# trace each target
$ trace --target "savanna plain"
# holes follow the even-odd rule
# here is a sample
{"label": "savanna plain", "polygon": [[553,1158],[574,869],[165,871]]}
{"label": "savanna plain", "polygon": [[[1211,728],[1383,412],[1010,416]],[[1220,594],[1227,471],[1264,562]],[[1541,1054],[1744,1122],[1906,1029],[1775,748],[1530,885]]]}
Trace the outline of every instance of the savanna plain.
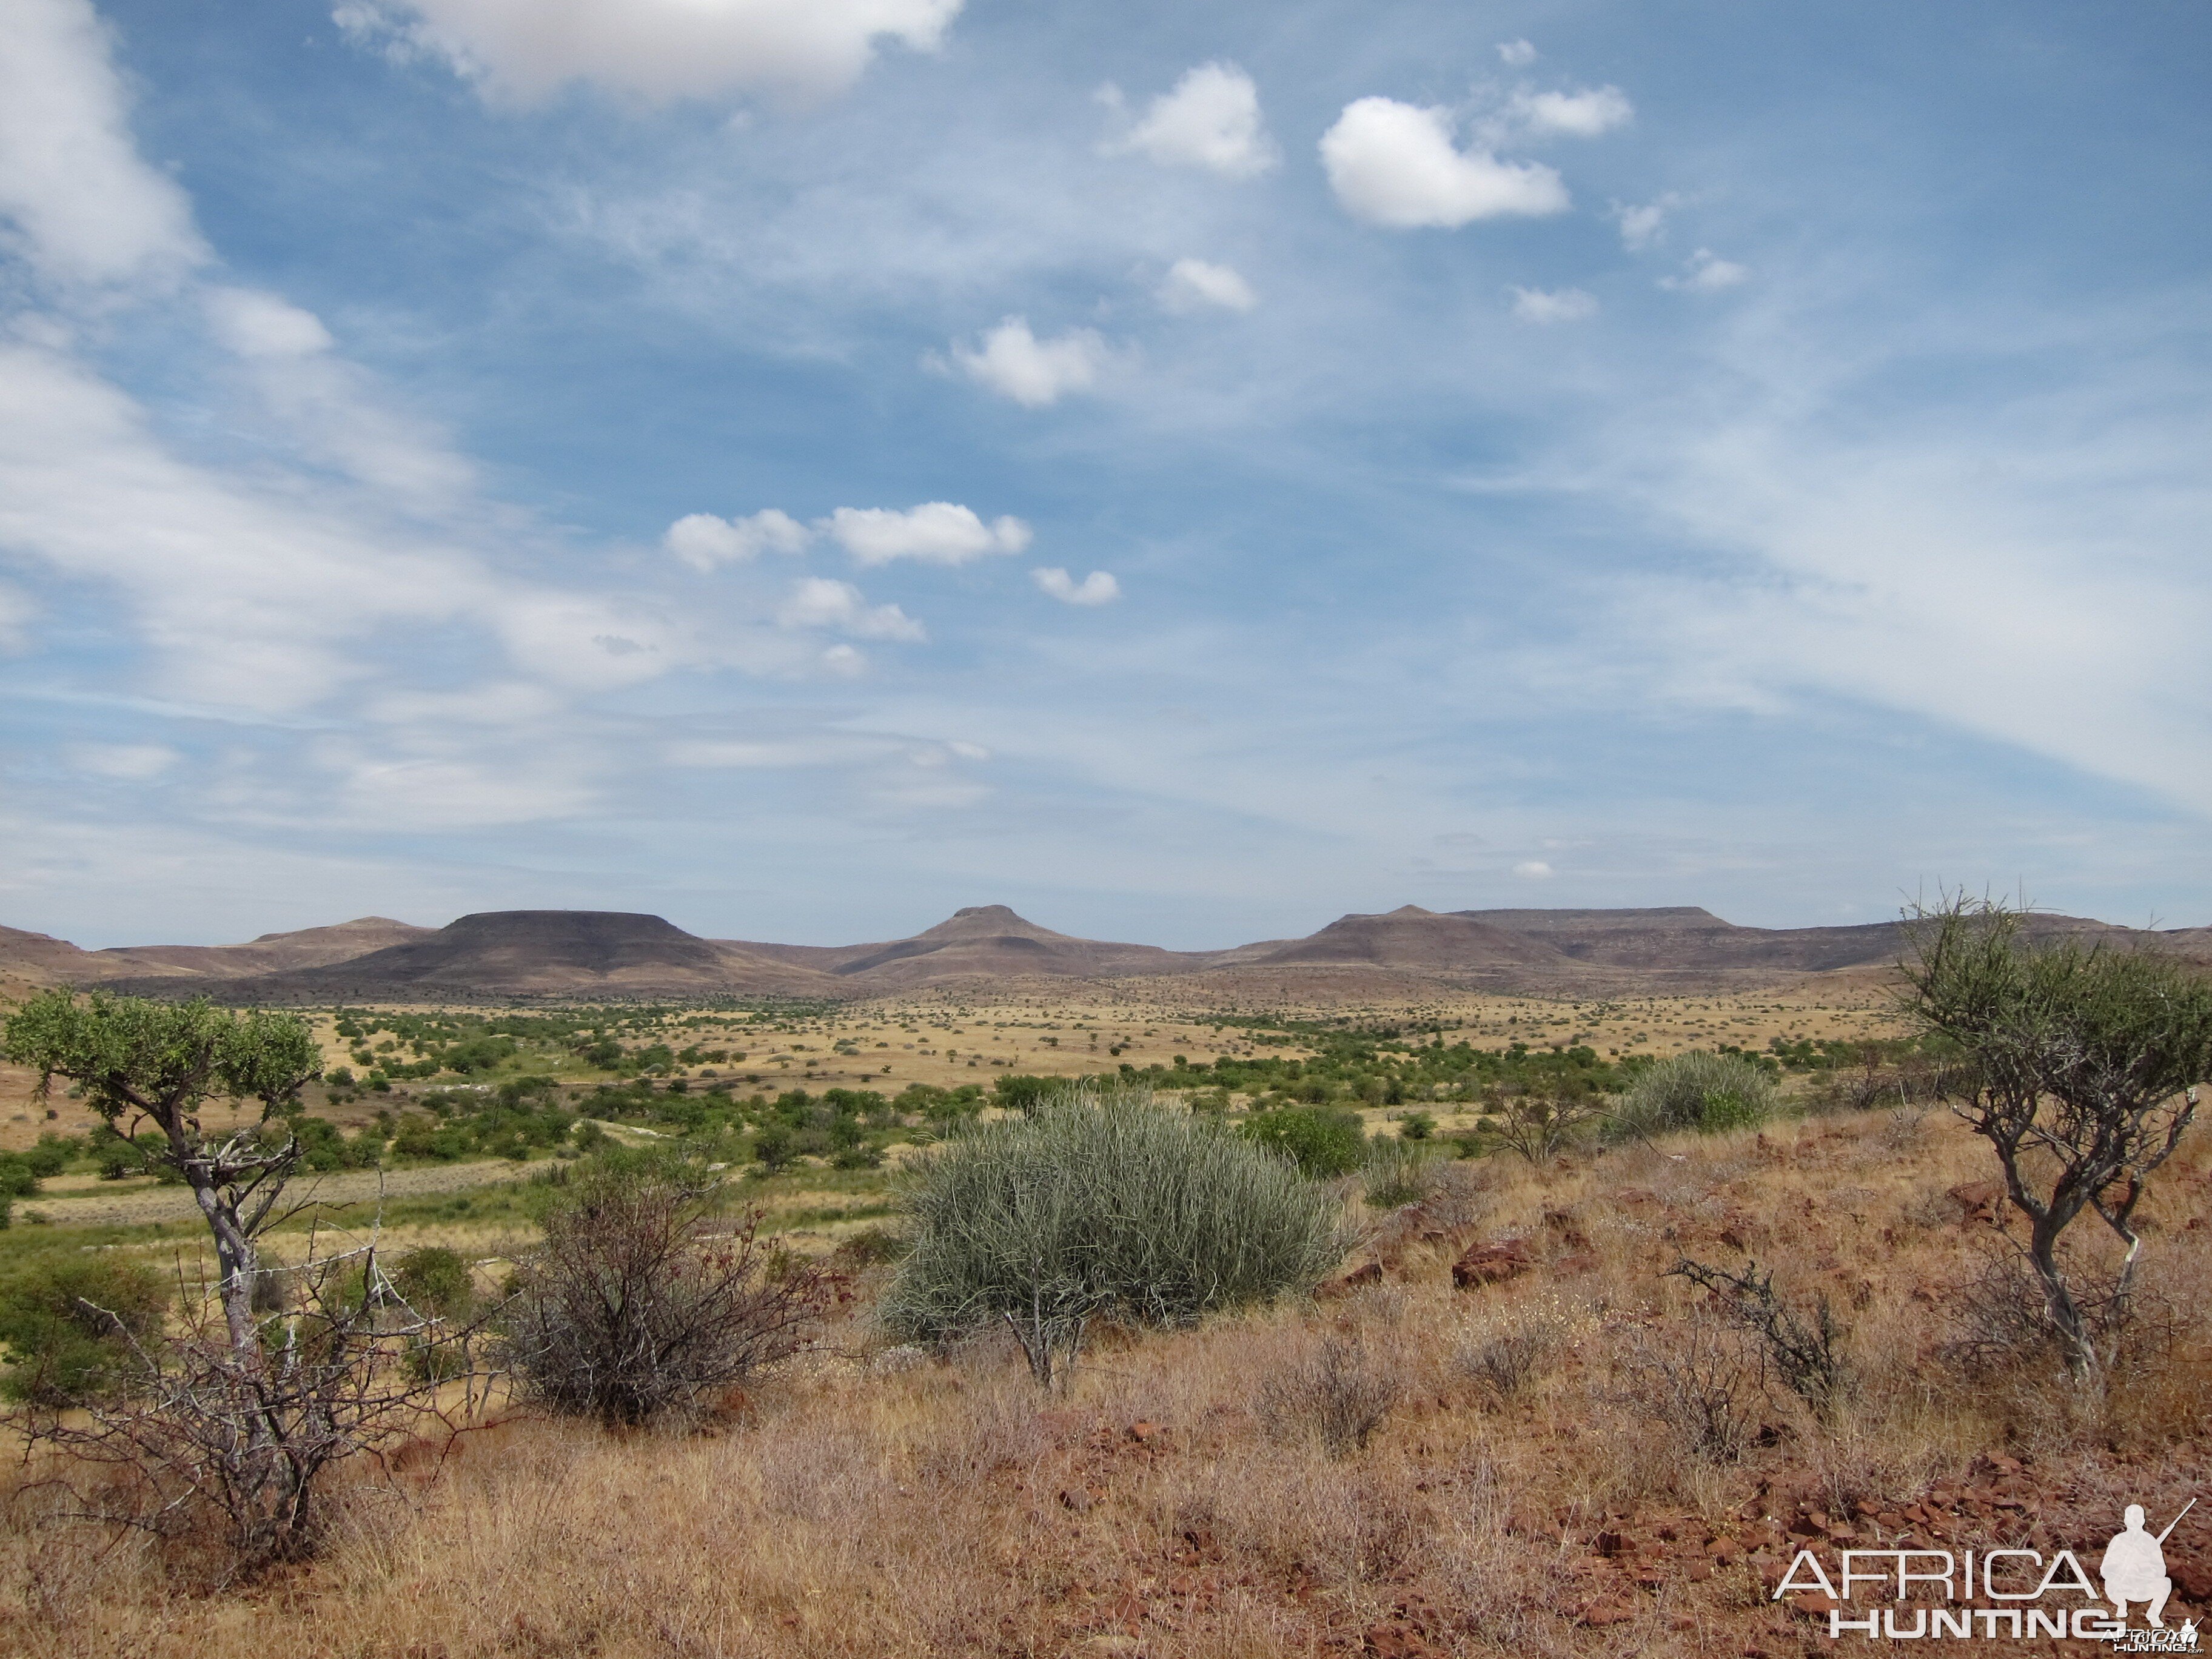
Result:
{"label": "savanna plain", "polygon": [[[2140,1244],[2125,1281],[2116,1235],[2090,1214],[2056,1257],[2081,1291],[2093,1373],[2051,1321],[1990,1138],[1972,1121],[1972,1062],[1905,1017],[1893,975],[1866,972],[1725,995],[1585,1000],[1462,994],[1364,1000],[1355,991],[1216,1007],[1149,985],[1021,983],[862,1003],[353,1007],[301,1011],[320,1076],[301,1091],[288,1210],[260,1238],[264,1273],[300,1281],[374,1244],[375,1273],[428,1286],[467,1349],[319,1476],[312,1536],[250,1559],[199,1498],[148,1527],[123,1508],[161,1487],[86,1465],[53,1431],[94,1420],[39,1352],[70,1343],[84,1380],[127,1373],[125,1344],[69,1298],[118,1272],[161,1288],[145,1331],[179,1328],[216,1297],[216,1262],[190,1187],[137,1159],[65,1076],[42,1094],[20,1047],[0,1076],[0,1146],[24,1172],[0,1251],[16,1444],[0,1521],[0,1648],[29,1656],[569,1656],[1784,1654],[1835,1652],[1826,1597],[1778,1589],[1801,1548],[2073,1548],[2091,1562],[2130,1502],[2171,1517],[2212,1467],[2212,1160],[2200,1131],[2179,1134],[2127,1219]],[[935,1224],[929,1170],[961,1150],[1099,1113],[1152,1113],[1258,1155],[1327,1225],[1302,1267],[1243,1294],[1094,1295],[1059,1318],[981,1291],[964,1319],[915,1289]],[[789,1287],[790,1329],[648,1409],[616,1410],[535,1376],[510,1322],[612,1189],[668,1195],[680,1250],[740,1252],[750,1295]],[[2200,1510],[2167,1539],[2171,1626],[2212,1603],[2212,1530]],[[271,1299],[264,1344],[300,1343],[312,1319]],[[203,1122],[257,1133],[258,1103],[215,1098]],[[2030,1144],[2022,1167],[2048,1187],[2057,1155]]]}

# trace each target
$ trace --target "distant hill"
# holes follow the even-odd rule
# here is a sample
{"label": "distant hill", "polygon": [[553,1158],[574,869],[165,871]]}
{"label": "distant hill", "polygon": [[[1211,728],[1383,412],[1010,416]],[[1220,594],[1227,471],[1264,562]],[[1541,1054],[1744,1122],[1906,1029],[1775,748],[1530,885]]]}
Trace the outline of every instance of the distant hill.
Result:
{"label": "distant hill", "polygon": [[1174,952],[1155,946],[1092,941],[1054,933],[1027,921],[1005,905],[960,908],[952,917],[908,939],[842,947],[797,947],[730,941],[727,948],[831,975],[846,983],[846,991],[904,988],[953,979],[1027,975],[1098,978],[1188,972],[1210,959],[1203,954]]}
{"label": "distant hill", "polygon": [[658,915],[615,912],[537,910],[478,913],[399,944],[337,963],[233,980],[226,991],[258,1000],[301,1001],[441,1000],[483,995],[546,997],[715,996],[735,994],[819,994],[835,984],[817,972],[757,958],[685,933]]}
{"label": "distant hill", "polygon": [[112,963],[116,975],[171,972],[204,977],[232,978],[319,967],[349,960],[434,934],[437,930],[372,915],[331,926],[263,935],[247,944],[218,946],[149,946],[113,947],[90,953],[103,962]]}
{"label": "distant hill", "polygon": [[[1896,922],[1779,930],[1737,927],[1701,908],[1429,910],[1411,904],[1382,915],[1346,915],[1310,935],[1200,953],[1078,938],[1043,928],[1002,905],[969,907],[912,938],[839,947],[701,939],[653,915],[545,909],[472,914],[436,930],[379,917],[262,937],[238,945],[120,947],[89,952],[43,934],[0,927],[0,995],[16,996],[44,984],[102,985],[143,994],[294,1003],[465,1000],[474,998],[594,999],[772,996],[854,998],[945,986],[1038,978],[1105,980],[1180,977],[1194,996],[1419,995],[1425,986],[1564,994],[1667,994],[1748,987],[1809,974],[1878,970],[1895,960],[1905,943]],[[2029,923],[2034,934],[2098,934],[2155,944],[2212,962],[2212,927],[2144,933],[2079,918],[2038,915]]]}
{"label": "distant hill", "polygon": [[1428,972],[1477,973],[1497,969],[1552,967],[1566,960],[1560,950],[1542,939],[1463,914],[1440,914],[1409,905],[1383,915],[1347,915],[1305,939],[1284,943],[1258,956],[1242,951],[1222,953],[1223,957],[1241,965],[1257,967],[1299,964],[1358,965]]}

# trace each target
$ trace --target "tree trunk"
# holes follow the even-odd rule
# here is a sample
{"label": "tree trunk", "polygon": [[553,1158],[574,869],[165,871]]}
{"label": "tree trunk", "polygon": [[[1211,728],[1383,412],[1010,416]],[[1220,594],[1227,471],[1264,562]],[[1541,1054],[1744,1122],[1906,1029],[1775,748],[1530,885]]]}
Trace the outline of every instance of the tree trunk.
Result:
{"label": "tree trunk", "polygon": [[2047,1318],[2063,1345],[2069,1374],[2077,1384],[2092,1387],[2102,1382],[2103,1364],[2084,1318],[2054,1256],[2059,1228],[2047,1217],[2039,1220],[2031,1231],[2028,1254],[2043,1290]]}

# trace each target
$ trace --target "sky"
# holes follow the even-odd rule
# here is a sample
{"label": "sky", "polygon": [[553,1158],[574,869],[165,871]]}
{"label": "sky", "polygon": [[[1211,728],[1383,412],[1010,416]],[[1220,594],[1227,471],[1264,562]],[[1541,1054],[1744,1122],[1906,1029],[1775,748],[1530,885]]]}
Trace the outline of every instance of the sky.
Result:
{"label": "sky", "polygon": [[507,907],[649,910],[708,936],[826,944],[904,936],[967,904],[1006,903],[1060,931],[1195,949],[1307,933],[1348,910],[1691,904],[1756,926],[1868,921],[1955,886],[2126,923],[2212,923],[2212,15],[2200,4],[1557,3],[1044,6],[988,0],[271,0],[233,6],[0,0],[0,922],[95,945],[224,941],[374,913],[428,924]]}

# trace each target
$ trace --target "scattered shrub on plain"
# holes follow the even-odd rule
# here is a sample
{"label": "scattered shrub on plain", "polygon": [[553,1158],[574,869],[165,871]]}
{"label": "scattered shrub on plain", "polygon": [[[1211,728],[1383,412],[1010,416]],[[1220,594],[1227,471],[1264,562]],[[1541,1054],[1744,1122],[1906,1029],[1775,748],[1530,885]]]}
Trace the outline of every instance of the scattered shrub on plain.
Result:
{"label": "scattered shrub on plain", "polygon": [[1037,1381],[1048,1385],[1074,1363],[1087,1322],[1104,1315],[1160,1327],[1190,1323],[1205,1314],[1310,1287],[1343,1255],[1338,1200],[1302,1176],[1292,1163],[1205,1118],[1157,1104],[1145,1089],[1062,1093],[1036,1106],[1029,1116],[981,1122],[958,1133],[916,1165],[902,1194],[914,1243],[885,1295],[882,1317],[898,1338],[940,1343],[1003,1319],[1017,1332]]}
{"label": "scattered shrub on plain", "polygon": [[1777,1107],[1777,1088],[1773,1079],[1761,1067],[1736,1055],[1693,1050],[1662,1060],[1640,1071],[1616,1106],[1607,1128],[1615,1139],[1640,1139],[1681,1130],[1719,1132],[1753,1126],[1771,1117]]}
{"label": "scattered shrub on plain", "polygon": [[148,1265],[109,1255],[40,1259],[0,1285],[0,1340],[11,1369],[0,1382],[0,1395],[15,1401],[59,1407],[122,1387],[135,1370],[130,1343],[149,1340],[158,1332],[170,1301],[171,1285],[162,1274]]}
{"label": "scattered shrub on plain", "polygon": [[520,1261],[500,1330],[500,1352],[524,1395],[560,1411],[628,1425],[699,1408],[718,1393],[811,1345],[823,1316],[844,1294],[845,1279],[813,1264],[781,1259],[756,1243],[757,1212],[732,1228],[710,1220],[704,1193],[651,1170],[605,1167],[580,1174],[547,1217],[544,1245]]}
{"label": "scattered shrub on plain", "polygon": [[1369,1141],[1363,1177],[1363,1196],[1369,1207],[1390,1210],[1422,1200],[1435,1187],[1435,1154],[1430,1147],[1418,1141],[1409,1142],[1396,1137],[1379,1136]]}
{"label": "scattered shrub on plain", "polygon": [[1266,1381],[1261,1392],[1260,1410],[1262,1419],[1279,1435],[1287,1437],[1311,1436],[1331,1457],[1342,1458],[1364,1449],[1373,1433],[1381,1426],[1401,1392],[1399,1383],[1368,1352],[1358,1338],[1331,1334]]}
{"label": "scattered shrub on plain", "polygon": [[1257,1143],[1287,1155],[1309,1177],[1325,1178],[1348,1174],[1358,1169],[1368,1155],[1364,1127],[1358,1115],[1348,1110],[1315,1105],[1284,1107],[1255,1113],[1242,1125],[1242,1133]]}

